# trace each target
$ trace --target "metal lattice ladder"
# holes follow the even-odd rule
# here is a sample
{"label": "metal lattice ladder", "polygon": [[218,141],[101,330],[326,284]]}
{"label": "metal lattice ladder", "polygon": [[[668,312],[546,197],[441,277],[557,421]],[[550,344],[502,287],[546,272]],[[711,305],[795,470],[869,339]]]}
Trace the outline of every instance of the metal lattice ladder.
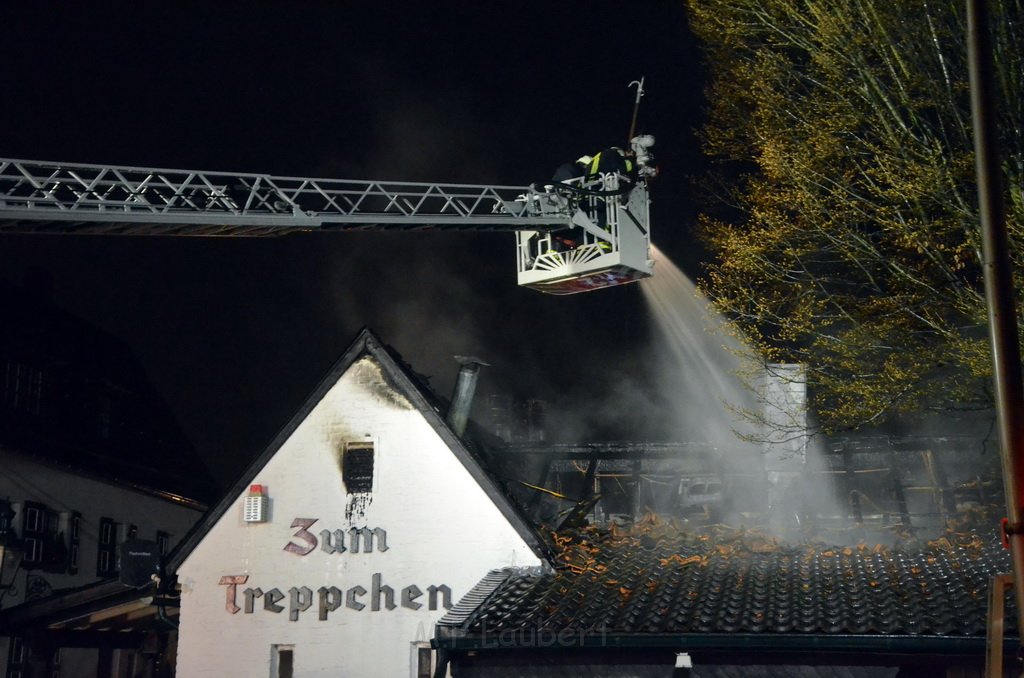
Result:
{"label": "metal lattice ladder", "polygon": [[413,230],[433,228],[482,231],[510,231],[564,227],[571,224],[573,210],[566,198],[556,192],[539,191],[531,187],[317,179],[253,174],[75,164],[0,158],[0,232],[23,232],[188,235],[268,235],[297,230],[341,229],[386,229]]}

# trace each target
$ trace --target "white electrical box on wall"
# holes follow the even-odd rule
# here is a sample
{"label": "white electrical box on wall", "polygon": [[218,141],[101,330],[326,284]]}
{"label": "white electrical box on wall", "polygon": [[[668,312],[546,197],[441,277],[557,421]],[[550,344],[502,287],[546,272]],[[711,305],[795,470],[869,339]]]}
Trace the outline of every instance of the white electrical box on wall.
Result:
{"label": "white electrical box on wall", "polygon": [[246,523],[261,523],[267,521],[267,509],[268,499],[264,491],[263,485],[251,485],[249,493],[244,499],[243,518]]}

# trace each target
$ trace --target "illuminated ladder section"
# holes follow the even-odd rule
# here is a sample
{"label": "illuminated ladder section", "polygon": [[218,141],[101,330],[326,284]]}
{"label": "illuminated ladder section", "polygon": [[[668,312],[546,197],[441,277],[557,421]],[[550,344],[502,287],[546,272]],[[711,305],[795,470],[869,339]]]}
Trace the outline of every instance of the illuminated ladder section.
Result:
{"label": "illuminated ladder section", "polygon": [[620,176],[611,172],[590,180],[535,187],[316,179],[249,174],[75,164],[0,158],[0,233],[29,233],[194,236],[265,236],[301,231],[346,230],[444,230],[516,232],[517,283],[550,294],[573,294],[632,282],[651,276],[654,267],[650,252],[649,201],[645,181],[620,188]]}
{"label": "illuminated ladder section", "polygon": [[574,208],[565,196],[528,187],[320,179],[236,173],[93,165],[24,160],[0,159],[0,233],[45,233],[240,236],[275,235],[302,230],[412,230],[433,229],[483,231],[551,230],[571,226]]}

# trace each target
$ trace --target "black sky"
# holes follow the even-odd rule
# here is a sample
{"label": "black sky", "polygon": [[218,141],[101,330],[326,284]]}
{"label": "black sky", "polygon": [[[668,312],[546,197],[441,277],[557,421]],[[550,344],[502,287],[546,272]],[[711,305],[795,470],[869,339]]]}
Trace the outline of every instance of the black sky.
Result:
{"label": "black sky", "polygon": [[[647,77],[639,128],[655,135],[662,174],[652,186],[653,242],[693,274],[698,257],[691,230],[695,210],[689,178],[700,166],[694,133],[703,106],[700,63],[679,2],[524,2],[434,2],[124,3],[13,3],[5,6],[0,31],[4,102],[0,107],[0,157],[344,178],[514,184],[546,181],[560,162],[626,141],[633,98],[628,82]],[[52,274],[55,302],[127,341],[189,435],[223,481],[232,478],[242,459],[256,455],[363,326],[372,327],[447,396],[458,368],[451,355],[474,354],[493,365],[484,372],[480,393],[505,392],[552,402],[552,425],[588,438],[659,436],[657,395],[626,403],[618,395],[643,392],[650,375],[647,317],[636,285],[558,299],[516,287],[511,234],[302,234],[269,240],[43,236],[0,236],[0,276],[20,284],[30,266]]]}

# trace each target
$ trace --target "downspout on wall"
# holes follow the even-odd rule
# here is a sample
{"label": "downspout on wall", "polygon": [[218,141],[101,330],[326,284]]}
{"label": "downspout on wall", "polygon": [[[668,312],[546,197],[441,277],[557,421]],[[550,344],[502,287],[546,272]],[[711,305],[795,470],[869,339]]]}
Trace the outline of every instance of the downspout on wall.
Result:
{"label": "downspout on wall", "polygon": [[453,431],[460,437],[464,434],[467,425],[481,366],[488,366],[488,364],[474,357],[464,356],[454,356],[461,366],[454,389],[446,421]]}

